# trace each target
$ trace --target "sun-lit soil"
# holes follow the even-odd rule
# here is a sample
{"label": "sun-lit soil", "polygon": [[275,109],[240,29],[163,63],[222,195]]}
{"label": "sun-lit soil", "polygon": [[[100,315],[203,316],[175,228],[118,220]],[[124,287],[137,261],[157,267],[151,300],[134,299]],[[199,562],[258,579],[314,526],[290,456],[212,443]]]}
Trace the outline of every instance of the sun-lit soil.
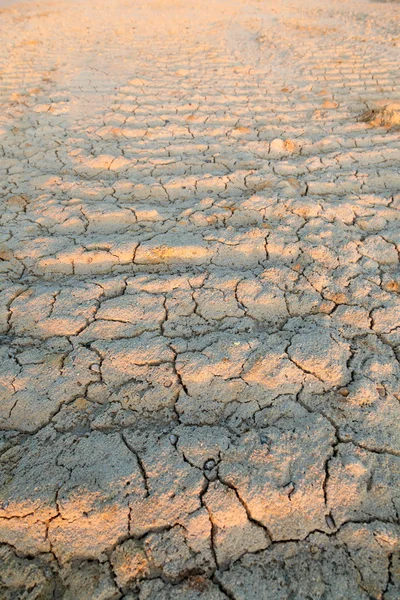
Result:
{"label": "sun-lit soil", "polygon": [[6,6],[0,10],[0,193],[1,199],[0,262],[0,430],[0,598],[8,600],[197,600],[397,600],[400,596],[400,363],[400,4],[362,0],[176,0],[42,1]]}

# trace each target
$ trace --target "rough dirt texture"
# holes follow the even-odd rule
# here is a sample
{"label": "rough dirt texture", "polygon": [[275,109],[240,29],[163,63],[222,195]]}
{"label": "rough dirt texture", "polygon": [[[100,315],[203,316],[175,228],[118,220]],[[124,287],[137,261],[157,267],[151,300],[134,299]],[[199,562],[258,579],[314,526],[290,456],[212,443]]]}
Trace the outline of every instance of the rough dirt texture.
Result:
{"label": "rough dirt texture", "polygon": [[63,1],[5,7],[1,12],[0,84],[3,104],[0,116],[1,233],[0,490],[0,597],[4,599],[130,600],[397,599],[400,595],[400,366],[400,187],[399,158],[400,5],[353,0],[270,2],[223,0]]}

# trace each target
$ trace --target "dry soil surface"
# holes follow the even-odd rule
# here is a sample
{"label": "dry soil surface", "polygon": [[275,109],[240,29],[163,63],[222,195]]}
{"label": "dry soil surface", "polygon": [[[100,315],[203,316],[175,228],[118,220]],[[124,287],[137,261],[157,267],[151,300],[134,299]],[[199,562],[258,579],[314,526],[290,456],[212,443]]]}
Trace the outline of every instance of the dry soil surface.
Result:
{"label": "dry soil surface", "polygon": [[397,599],[400,595],[400,377],[400,193],[400,4],[359,0],[306,1],[204,0],[80,0],[15,4],[0,11],[0,89],[1,304],[0,417],[0,595],[1,599],[134,600],[338,600]]}

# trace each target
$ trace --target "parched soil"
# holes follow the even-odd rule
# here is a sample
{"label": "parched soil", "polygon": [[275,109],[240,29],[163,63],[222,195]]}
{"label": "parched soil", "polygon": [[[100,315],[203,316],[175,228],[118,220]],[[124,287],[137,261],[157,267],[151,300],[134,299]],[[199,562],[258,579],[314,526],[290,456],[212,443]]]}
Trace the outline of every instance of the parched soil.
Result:
{"label": "parched soil", "polygon": [[0,187],[1,209],[0,250],[0,598],[6,600],[397,600],[400,596],[400,267],[400,5],[360,0],[141,0],[41,0],[0,9]]}

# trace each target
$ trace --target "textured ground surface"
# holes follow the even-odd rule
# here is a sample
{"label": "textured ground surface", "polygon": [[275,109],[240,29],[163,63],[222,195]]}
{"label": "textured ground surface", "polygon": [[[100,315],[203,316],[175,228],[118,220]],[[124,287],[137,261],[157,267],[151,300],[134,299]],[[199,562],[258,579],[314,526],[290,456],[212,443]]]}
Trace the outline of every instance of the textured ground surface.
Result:
{"label": "textured ground surface", "polygon": [[400,335],[400,170],[400,4],[353,0],[273,2],[221,0],[67,1],[12,6],[1,10],[0,87],[1,306],[0,415],[0,597],[6,599],[132,600],[397,599],[400,595],[400,400],[399,377]]}

